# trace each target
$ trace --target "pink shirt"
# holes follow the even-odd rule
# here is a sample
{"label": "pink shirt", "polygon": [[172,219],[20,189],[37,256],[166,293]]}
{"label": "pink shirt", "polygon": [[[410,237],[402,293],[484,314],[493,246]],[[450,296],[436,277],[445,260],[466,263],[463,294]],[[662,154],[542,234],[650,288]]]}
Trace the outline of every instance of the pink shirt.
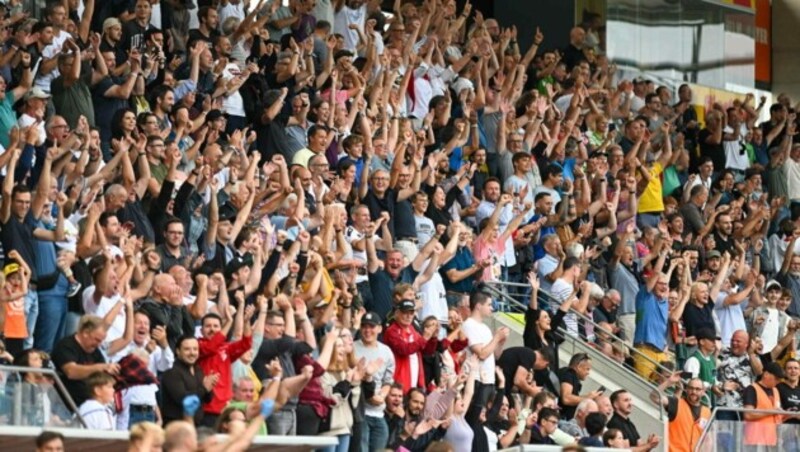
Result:
{"label": "pink shirt", "polygon": [[489,281],[496,280],[494,273],[493,273],[496,266],[498,266],[505,251],[505,241],[497,240],[492,244],[487,243],[482,236],[478,236],[473,245],[473,255],[476,262],[479,262],[485,259],[491,259],[492,265],[487,266],[477,278],[480,281]]}

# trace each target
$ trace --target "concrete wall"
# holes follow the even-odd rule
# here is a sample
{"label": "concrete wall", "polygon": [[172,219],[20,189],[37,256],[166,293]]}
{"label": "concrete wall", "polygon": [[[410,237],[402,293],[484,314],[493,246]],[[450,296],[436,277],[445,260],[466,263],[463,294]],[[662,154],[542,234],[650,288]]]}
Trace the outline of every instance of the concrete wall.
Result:
{"label": "concrete wall", "polygon": [[773,85],[772,91],[776,94],[784,92],[790,95],[794,102],[800,101],[800,42],[797,38],[797,31],[800,27],[800,0],[772,0],[772,51]]}

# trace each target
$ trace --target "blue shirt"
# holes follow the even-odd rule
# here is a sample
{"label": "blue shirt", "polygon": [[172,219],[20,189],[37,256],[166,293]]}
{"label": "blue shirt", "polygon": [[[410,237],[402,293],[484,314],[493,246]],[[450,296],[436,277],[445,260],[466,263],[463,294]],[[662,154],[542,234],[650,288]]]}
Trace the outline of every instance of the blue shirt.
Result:
{"label": "blue shirt", "polygon": [[[539,260],[543,258],[546,253],[543,247],[543,238],[551,234],[556,234],[556,230],[554,226],[542,226],[540,229],[538,242],[533,245],[534,255],[534,260]],[[544,216],[540,214],[534,214],[531,218],[527,224],[529,225],[536,222]]]}
{"label": "blue shirt", "polygon": [[645,285],[641,285],[640,290],[636,297],[636,326],[634,338],[634,344],[649,344],[660,350],[665,349],[666,344],[668,309],[668,302],[666,298],[660,299],[653,293],[648,292]]}
{"label": "blue shirt", "polygon": [[465,293],[471,292],[473,288],[474,279],[474,274],[467,277],[462,280],[455,283],[450,281],[446,274],[449,270],[453,269],[461,271],[468,269],[475,264],[475,260],[470,248],[466,247],[459,247],[455,254],[440,270],[444,284],[446,290]]}

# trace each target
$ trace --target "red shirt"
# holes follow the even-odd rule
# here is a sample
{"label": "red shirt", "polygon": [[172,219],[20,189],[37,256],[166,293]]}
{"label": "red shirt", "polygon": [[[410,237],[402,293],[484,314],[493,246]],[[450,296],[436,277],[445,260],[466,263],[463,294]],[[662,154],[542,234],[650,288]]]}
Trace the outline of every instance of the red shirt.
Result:
{"label": "red shirt", "polygon": [[226,337],[220,331],[209,339],[199,338],[199,353],[198,364],[206,376],[212,373],[219,373],[219,378],[212,390],[212,399],[203,408],[205,412],[213,414],[220,414],[233,396],[232,381],[232,363],[237,360],[252,347],[252,336],[245,336],[237,342],[226,342]]}

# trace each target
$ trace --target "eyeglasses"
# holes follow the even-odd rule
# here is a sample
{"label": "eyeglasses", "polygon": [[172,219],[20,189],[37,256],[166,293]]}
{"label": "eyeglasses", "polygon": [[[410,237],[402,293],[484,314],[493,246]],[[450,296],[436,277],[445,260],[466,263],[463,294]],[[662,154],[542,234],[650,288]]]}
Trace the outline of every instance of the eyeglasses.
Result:
{"label": "eyeglasses", "polygon": [[686,391],[690,391],[701,392],[705,390],[705,389],[701,387],[692,387],[690,386],[686,388],[688,390]]}

